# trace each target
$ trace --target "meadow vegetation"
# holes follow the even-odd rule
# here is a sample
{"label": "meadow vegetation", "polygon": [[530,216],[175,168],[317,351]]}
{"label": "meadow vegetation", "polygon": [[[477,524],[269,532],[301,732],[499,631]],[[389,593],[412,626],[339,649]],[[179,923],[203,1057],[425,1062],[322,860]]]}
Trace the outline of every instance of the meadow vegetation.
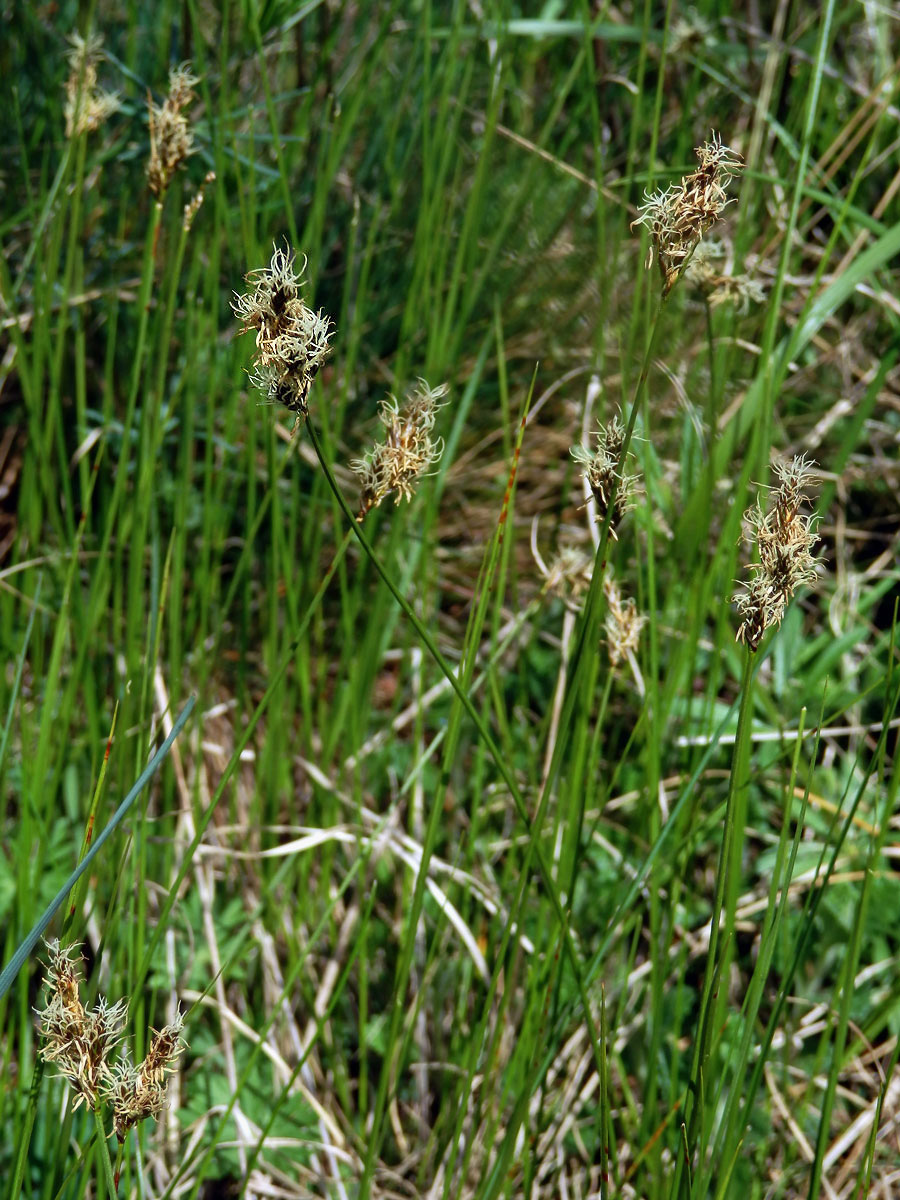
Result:
{"label": "meadow vegetation", "polygon": [[900,1189],[900,1009],[896,625],[900,411],[900,114],[897,13],[876,4],[653,5],[139,0],[0,5],[0,68],[6,115],[0,171],[0,931],[0,1200],[426,1197],[430,1199],[891,1197]]}

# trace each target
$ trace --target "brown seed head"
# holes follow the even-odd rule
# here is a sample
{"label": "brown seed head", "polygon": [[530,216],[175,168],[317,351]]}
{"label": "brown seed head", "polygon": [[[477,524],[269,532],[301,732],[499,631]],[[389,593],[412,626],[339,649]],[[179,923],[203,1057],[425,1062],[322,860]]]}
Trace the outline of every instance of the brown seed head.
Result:
{"label": "brown seed head", "polygon": [[85,39],[75,33],[68,38],[72,47],[67,53],[70,69],[66,84],[66,98],[64,109],[66,124],[66,135],[69,139],[79,134],[95,130],[114,112],[121,107],[119,96],[115,93],[105,91],[97,87],[97,65],[103,59],[102,40],[98,35],[91,33]]}
{"label": "brown seed head", "polygon": [[398,505],[402,496],[411,501],[413,485],[439,460],[443,450],[443,440],[431,438],[437,410],[443,406],[440,402],[449,390],[446,384],[433,389],[420,379],[401,409],[393,396],[382,401],[379,417],[386,428],[385,440],[371,448],[364,458],[351,462],[351,468],[360,477],[361,489],[360,510],[357,519],[361,520],[370,509],[379,505],[392,492]]}
{"label": "brown seed head", "polygon": [[187,118],[182,111],[194,98],[193,86],[199,81],[191,72],[188,64],[182,64],[171,71],[169,81],[169,93],[164,103],[160,106],[148,99],[150,146],[150,156],[147,168],[148,183],[151,190],[159,200],[163,197],[177,168],[194,151],[193,136]]}
{"label": "brown seed head", "polygon": [[311,385],[330,349],[329,342],[334,330],[328,317],[307,307],[300,294],[302,273],[294,270],[294,252],[287,246],[283,249],[275,246],[270,265],[250,272],[246,277],[249,289],[246,293],[233,295],[232,308],[246,331],[254,330],[256,346],[252,382],[265,393],[268,400],[282,404],[300,415],[307,415],[307,398]]}
{"label": "brown seed head", "polygon": [[175,1068],[175,1061],[185,1046],[182,1038],[183,1020],[179,1012],[172,1022],[153,1036],[148,1052],[141,1064],[136,1067],[126,1061],[120,1062],[110,1076],[104,1094],[113,1107],[115,1133],[120,1143],[124,1141],[129,1129],[147,1117],[158,1117],[163,1108],[166,1095],[165,1076]]}
{"label": "brown seed head", "polygon": [[92,1109],[96,1107],[110,1070],[112,1057],[120,1040],[127,1015],[127,1004],[123,1001],[111,1005],[101,997],[94,1009],[84,1009],[79,997],[80,972],[75,959],[70,957],[77,947],[60,948],[57,940],[48,943],[50,962],[47,976],[48,1006],[40,1012],[40,1029],[44,1042],[40,1053],[44,1060],[55,1064],[61,1076],[69,1079],[77,1094],[74,1108],[83,1102]]}
{"label": "brown seed head", "polygon": [[817,540],[813,524],[815,518],[800,513],[800,504],[807,502],[806,489],[812,478],[814,464],[803,455],[786,462],[776,462],[773,467],[778,483],[774,491],[771,507],[767,512],[759,503],[745,514],[751,538],[758,546],[759,562],[751,565],[752,578],[733,598],[742,619],[736,640],[745,642],[752,651],[756,651],[766,630],[780,624],[789,601],[798,588],[812,584],[816,576],[816,564],[811,552]]}
{"label": "brown seed head", "polygon": [[645,199],[632,226],[644,225],[650,233],[651,245],[647,266],[651,265],[655,251],[662,277],[663,296],[668,294],[703,236],[719,218],[729,201],[725,188],[744,166],[740,156],[723,143],[719,135],[713,132],[712,139],[695,150],[699,163],[698,169],[667,189],[645,194]]}

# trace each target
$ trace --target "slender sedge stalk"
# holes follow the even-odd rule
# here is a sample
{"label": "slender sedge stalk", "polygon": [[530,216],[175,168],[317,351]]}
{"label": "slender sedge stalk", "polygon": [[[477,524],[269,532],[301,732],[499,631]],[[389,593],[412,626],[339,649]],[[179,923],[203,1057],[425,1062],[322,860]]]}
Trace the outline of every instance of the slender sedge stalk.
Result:
{"label": "slender sedge stalk", "polygon": [[[750,654],[749,649],[745,653],[740,707],[726,805],[724,836],[721,845],[711,917],[709,947],[699,1014],[700,1035],[696,1040],[685,1108],[686,1143],[690,1157],[693,1157],[702,1128],[703,1107],[698,1099],[711,1053],[716,1011],[727,948],[719,953],[722,910],[726,909],[726,934],[733,925],[735,889],[732,882],[736,863],[740,862],[740,853],[743,844],[744,826],[738,819],[744,799],[741,794],[747,782],[742,776],[742,764],[746,763],[749,750],[752,686],[754,672]],[[676,1178],[676,1195],[680,1186],[683,1165],[679,1159]],[[726,907],[726,887],[730,896]]]}
{"label": "slender sedge stalk", "polygon": [[102,1170],[102,1176],[110,1198],[114,1198],[117,1192],[116,1179],[114,1174],[107,1140],[107,1136],[103,1123],[103,1117],[99,1108],[95,1108],[93,1112],[98,1149]]}
{"label": "slender sedge stalk", "polygon": [[[376,555],[337,484],[323,451],[312,421],[307,421],[307,427],[312,444],[328,483],[353,531],[376,570],[412,624],[423,643],[448,680],[495,762],[529,834],[529,850],[533,846],[541,876],[553,905],[573,971],[578,982],[582,1006],[599,1070],[599,1042],[580,968],[580,962],[572,940],[565,914],[545,856],[533,832],[541,827],[540,820],[532,821],[510,770],[476,708],[442,655],[434,640],[400,592]],[[384,1071],[379,1089],[373,1127],[377,1132],[387,1096],[389,1072]],[[366,1178],[370,1178],[371,1169],[377,1138],[370,1139],[370,1150]],[[423,862],[420,871],[426,870],[427,863]],[[545,791],[544,810],[549,791]],[[528,873],[523,871],[523,886]]]}

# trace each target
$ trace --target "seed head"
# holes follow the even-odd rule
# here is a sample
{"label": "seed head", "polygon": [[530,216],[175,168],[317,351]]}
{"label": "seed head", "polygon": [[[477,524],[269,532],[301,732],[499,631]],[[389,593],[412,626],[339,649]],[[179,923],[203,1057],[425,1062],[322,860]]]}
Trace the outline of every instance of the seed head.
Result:
{"label": "seed head", "polygon": [[99,89],[97,85],[97,64],[103,59],[102,40],[98,35],[91,33],[85,38],[74,32],[69,39],[72,47],[67,53],[70,69],[66,84],[66,98],[64,109],[66,124],[66,135],[69,139],[79,134],[95,130],[114,112],[121,107],[118,94]]}
{"label": "seed head", "polygon": [[280,403],[301,416],[308,414],[307,397],[312,383],[329,351],[333,327],[328,317],[307,307],[299,292],[303,267],[299,274],[294,270],[294,252],[287,246],[282,250],[276,246],[269,266],[252,271],[245,277],[250,289],[242,295],[235,293],[232,308],[246,331],[256,330],[256,349],[251,380],[266,396],[269,401]]}
{"label": "seed head", "polygon": [[131,1126],[148,1116],[159,1116],[165,1099],[165,1078],[185,1045],[182,1038],[183,1020],[179,1012],[172,1023],[153,1035],[148,1052],[141,1064],[133,1067],[125,1056],[113,1062],[127,1017],[127,1001],[111,1004],[101,997],[94,1009],[85,1009],[79,998],[80,972],[74,946],[64,949],[54,940],[47,943],[50,960],[47,973],[48,1005],[40,1014],[40,1031],[44,1041],[41,1058],[56,1065],[61,1075],[69,1079],[76,1093],[73,1109],[84,1103],[95,1111],[103,1101],[112,1104],[114,1129],[121,1143]]}
{"label": "seed head", "polygon": [[173,1070],[175,1061],[185,1046],[182,1038],[183,1020],[179,1012],[173,1022],[154,1035],[148,1052],[141,1064],[135,1066],[122,1060],[111,1074],[103,1096],[113,1105],[114,1128],[118,1141],[124,1142],[129,1128],[148,1117],[158,1117],[163,1108],[166,1094],[165,1076]]}
{"label": "seed head", "polygon": [[616,529],[621,519],[632,506],[637,476],[629,474],[623,470],[622,454],[626,429],[618,416],[614,417],[596,432],[597,447],[593,452],[581,445],[572,448],[571,453],[574,459],[584,467],[583,475],[589,486],[598,510],[597,520],[603,523],[612,502],[613,508],[610,524],[610,533],[616,538]]}
{"label": "seed head", "polygon": [[703,236],[719,218],[729,202],[724,188],[743,168],[741,157],[723,143],[719,135],[714,132],[711,140],[695,149],[699,164],[698,169],[680,182],[654,193],[647,193],[632,227],[643,225],[649,229],[651,245],[647,266],[651,265],[655,251],[662,277],[663,296],[668,294]]}
{"label": "seed head", "polygon": [[712,308],[727,303],[732,303],[740,314],[748,312],[751,304],[761,303],[765,297],[765,291],[759,281],[750,275],[725,273],[716,264],[714,260],[724,258],[725,250],[721,243],[710,237],[695,252],[686,267],[686,276],[703,294]]}
{"label": "seed head", "polygon": [[546,588],[572,606],[578,603],[590,584],[593,568],[593,557],[573,544],[563,544],[552,561],[546,574]]}
{"label": "seed head", "polygon": [[387,431],[384,442],[378,443],[362,459],[353,461],[350,466],[360,479],[361,488],[360,510],[356,519],[361,521],[370,509],[377,506],[391,493],[395,493],[395,503],[399,504],[401,497],[411,500],[413,484],[439,460],[443,450],[443,440],[431,438],[437,410],[442,406],[439,402],[449,390],[446,384],[433,389],[421,378],[401,409],[393,396],[382,401],[379,416]]}
{"label": "seed head", "polygon": [[45,1061],[54,1063],[62,1076],[69,1079],[76,1092],[75,1108],[82,1103],[95,1110],[105,1084],[113,1054],[120,1040],[127,1015],[127,1002],[121,1001],[111,1005],[101,997],[94,1009],[85,1010],[79,998],[80,971],[75,958],[70,957],[77,947],[60,948],[57,940],[48,943],[50,962],[47,976],[48,1005],[40,1014],[40,1030],[45,1042],[40,1053]]}
{"label": "seed head", "polygon": [[150,157],[147,168],[148,183],[151,190],[159,200],[163,197],[177,168],[194,150],[193,135],[186,117],[182,111],[194,98],[193,86],[199,81],[190,71],[189,64],[184,63],[170,71],[168,96],[162,106],[155,105],[152,99],[148,99],[150,147]]}
{"label": "seed head", "polygon": [[604,592],[609,603],[605,621],[606,640],[611,664],[614,669],[626,658],[633,658],[638,649],[640,631],[646,621],[645,617],[637,612],[635,601],[631,598],[624,600],[611,574],[607,574],[603,582]]}
{"label": "seed head", "polygon": [[734,600],[742,620],[736,639],[746,643],[751,651],[756,651],[766,630],[780,624],[790,598],[799,587],[813,584],[816,574],[816,564],[811,551],[817,539],[813,526],[813,517],[799,513],[800,505],[808,500],[804,490],[812,479],[814,464],[803,455],[786,462],[774,462],[773,467],[778,482],[769,511],[765,511],[759,503],[745,514],[752,538],[758,546],[759,562],[751,565],[752,577],[743,590],[735,594]]}

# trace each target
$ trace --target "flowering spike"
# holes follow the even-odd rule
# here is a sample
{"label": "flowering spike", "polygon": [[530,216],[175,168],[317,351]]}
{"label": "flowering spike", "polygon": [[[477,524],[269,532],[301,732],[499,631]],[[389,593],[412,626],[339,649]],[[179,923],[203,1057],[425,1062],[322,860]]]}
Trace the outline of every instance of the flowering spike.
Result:
{"label": "flowering spike", "polygon": [[194,150],[193,135],[186,117],[182,111],[194,98],[194,86],[199,81],[190,71],[189,65],[185,63],[170,71],[168,96],[161,107],[148,100],[150,145],[150,157],[147,168],[148,183],[151,190],[159,200],[163,197],[177,168]]}
{"label": "flowering spike", "polygon": [[64,109],[66,124],[66,135],[69,139],[79,134],[96,130],[109,116],[121,107],[119,95],[98,88],[97,65],[103,57],[102,40],[98,35],[91,33],[85,39],[75,32],[69,39],[72,48],[68,51],[69,73],[66,84],[66,98]]}
{"label": "flowering spike", "polygon": [[637,653],[640,631],[646,621],[646,617],[638,613],[634,598],[623,599],[614,578],[609,573],[603,581],[604,592],[608,602],[608,608],[605,620],[606,641],[611,665],[615,669],[624,659]]}
{"label": "flowering spike", "polygon": [[178,1012],[173,1022],[154,1035],[148,1052],[141,1064],[134,1066],[125,1060],[118,1063],[110,1076],[104,1096],[113,1104],[114,1129],[119,1143],[124,1142],[129,1128],[148,1117],[157,1118],[162,1111],[166,1094],[165,1075],[174,1069],[174,1063],[184,1047],[182,1037],[183,1019]]}
{"label": "flowering spike", "polygon": [[744,515],[759,551],[759,562],[751,565],[752,579],[733,598],[742,619],[736,639],[746,643],[751,651],[756,651],[766,630],[780,624],[790,599],[798,588],[812,583],[816,575],[816,564],[810,552],[817,539],[813,526],[814,517],[800,514],[800,505],[807,501],[805,490],[813,475],[814,464],[803,455],[785,463],[775,462],[774,470],[778,483],[770,510],[766,511],[758,504]]}
{"label": "flowering spike", "polygon": [[127,1002],[121,1001],[111,1005],[101,997],[95,1009],[85,1009],[79,998],[80,970],[77,959],[72,956],[77,947],[60,948],[57,940],[47,943],[50,957],[47,979],[49,994],[48,1006],[39,1014],[44,1045],[40,1053],[45,1061],[54,1063],[62,1076],[69,1080],[76,1092],[75,1109],[82,1103],[95,1110],[102,1092],[110,1058],[120,1040],[127,1015]]}
{"label": "flowering spike", "polygon": [[96,1112],[104,1100],[112,1104],[114,1130],[121,1143],[133,1125],[149,1116],[157,1117],[162,1110],[166,1093],[165,1078],[185,1045],[182,1038],[183,1020],[179,1012],[171,1023],[153,1035],[147,1055],[139,1066],[132,1066],[125,1055],[114,1063],[113,1057],[121,1040],[128,1009],[126,1000],[111,1004],[101,997],[94,1009],[85,1009],[79,998],[80,972],[75,945],[62,950],[57,940],[46,943],[50,959],[47,973],[48,1005],[40,1014],[40,1029],[44,1042],[40,1052],[44,1061],[54,1063],[62,1076],[69,1079],[76,1093],[73,1109],[83,1103]]}
{"label": "flowering spike", "polygon": [[357,518],[360,522],[370,509],[377,506],[391,493],[395,493],[395,503],[399,504],[401,497],[411,500],[413,483],[427,473],[427,469],[438,461],[443,451],[443,441],[431,439],[436,413],[442,405],[438,402],[449,392],[446,384],[432,389],[421,378],[401,409],[395,398],[389,397],[382,402],[379,416],[387,431],[385,441],[377,444],[362,459],[351,462],[351,467],[360,478],[361,486],[360,510]]}
{"label": "flowering spike", "polygon": [[665,190],[646,194],[632,227],[643,225],[649,229],[651,245],[647,266],[651,265],[655,250],[662,277],[663,296],[667,295],[680,275],[702,237],[720,217],[729,200],[724,189],[743,167],[741,157],[721,141],[721,137],[714,132],[710,141],[695,149],[699,164],[697,170]]}
{"label": "flowering spike", "polygon": [[616,526],[632,505],[637,476],[623,471],[622,451],[624,446],[625,428],[619,417],[615,416],[596,432],[597,447],[594,452],[581,445],[572,448],[571,453],[574,459],[584,467],[583,474],[589,486],[598,510],[597,520],[601,522],[605,520],[611,501],[614,505],[610,523],[610,533],[616,538]]}
{"label": "flowering spike", "polygon": [[254,270],[246,275],[249,291],[241,295],[235,293],[231,306],[246,331],[256,330],[256,350],[251,381],[264,392],[268,400],[282,404],[302,417],[308,413],[307,398],[311,385],[330,349],[329,341],[334,329],[328,317],[307,307],[300,294],[300,285],[305,262],[298,273],[294,269],[294,253],[287,245],[283,250],[275,245],[269,266]]}

